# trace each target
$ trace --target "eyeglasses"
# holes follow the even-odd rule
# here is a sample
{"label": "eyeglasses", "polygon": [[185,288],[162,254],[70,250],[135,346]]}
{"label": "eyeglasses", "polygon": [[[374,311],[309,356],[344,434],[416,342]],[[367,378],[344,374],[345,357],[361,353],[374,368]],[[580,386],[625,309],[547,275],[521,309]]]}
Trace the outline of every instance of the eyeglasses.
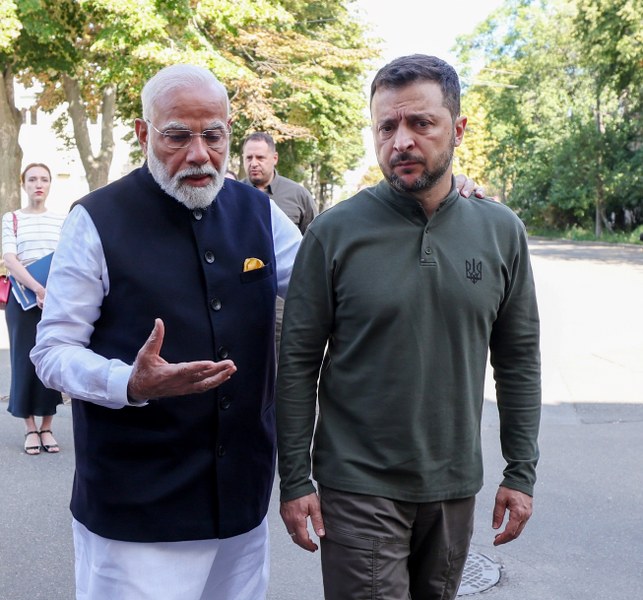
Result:
{"label": "eyeglasses", "polygon": [[187,129],[177,129],[173,128],[161,131],[153,125],[147,118],[146,121],[155,131],[161,135],[167,147],[173,149],[180,149],[188,147],[191,144],[194,137],[202,137],[207,146],[214,150],[220,150],[224,148],[227,142],[227,139],[230,134],[229,130],[222,128],[204,130],[202,133],[195,133]]}

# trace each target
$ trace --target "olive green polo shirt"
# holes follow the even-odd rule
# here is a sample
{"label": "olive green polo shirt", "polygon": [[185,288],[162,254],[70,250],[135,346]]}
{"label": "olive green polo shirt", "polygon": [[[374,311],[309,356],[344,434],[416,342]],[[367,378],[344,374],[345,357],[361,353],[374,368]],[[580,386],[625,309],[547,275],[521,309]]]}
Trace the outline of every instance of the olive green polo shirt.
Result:
{"label": "olive green polo shirt", "polygon": [[429,220],[413,197],[394,191],[385,180],[319,215],[310,225],[302,241],[291,278],[285,310],[277,388],[278,449],[282,501],[312,493],[310,444],[314,479],[330,488],[412,502],[429,502],[476,495],[483,483],[480,425],[488,353],[496,381],[502,451],[507,463],[502,484],[532,495],[538,454],[537,440],[541,402],[538,312],[525,228],[511,209],[490,200],[465,200],[453,189]]}

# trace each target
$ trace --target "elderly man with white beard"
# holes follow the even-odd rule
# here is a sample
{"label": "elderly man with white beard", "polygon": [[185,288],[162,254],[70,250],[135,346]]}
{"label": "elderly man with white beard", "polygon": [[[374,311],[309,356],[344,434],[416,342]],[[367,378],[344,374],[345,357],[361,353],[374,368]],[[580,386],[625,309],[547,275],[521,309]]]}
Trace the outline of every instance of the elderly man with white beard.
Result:
{"label": "elderly man with white beard", "polygon": [[136,120],[136,132],[147,161],[143,167],[77,201],[67,218],[50,273],[47,298],[32,359],[44,384],[72,396],[76,467],[71,505],[76,562],[76,593],[78,599],[255,600],[265,597],[268,575],[267,510],[274,473],[275,443],[273,388],[275,369],[274,342],[274,298],[284,295],[301,236],[294,223],[261,191],[224,177],[229,155],[230,115],[227,91],[207,69],[179,64],[159,71],[142,89],[143,118]]}

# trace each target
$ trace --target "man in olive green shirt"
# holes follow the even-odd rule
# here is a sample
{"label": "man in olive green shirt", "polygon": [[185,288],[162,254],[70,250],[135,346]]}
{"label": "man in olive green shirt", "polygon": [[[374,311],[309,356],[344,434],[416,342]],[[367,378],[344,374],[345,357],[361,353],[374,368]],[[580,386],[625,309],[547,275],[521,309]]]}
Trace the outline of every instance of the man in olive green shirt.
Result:
{"label": "man in olive green shirt", "polygon": [[[452,179],[452,155],[464,136],[467,118],[460,115],[458,76],[450,66],[435,57],[416,55],[395,60],[378,73],[371,87],[372,127],[378,158],[385,180],[320,215],[308,228],[296,259],[286,304],[277,393],[277,416],[282,516],[293,541],[309,551],[317,549],[307,530],[308,517],[321,541],[325,599],[373,598],[427,600],[455,598],[472,535],[474,498],[483,484],[480,426],[487,355],[489,351],[496,384],[502,449],[507,465],[496,496],[492,526],[500,530],[507,510],[510,518],[493,543],[504,544],[519,536],[532,512],[541,400],[538,311],[524,225],[508,208],[490,200],[472,202],[459,197]],[[311,442],[313,438],[312,475],[319,484],[321,504],[311,478]]]}

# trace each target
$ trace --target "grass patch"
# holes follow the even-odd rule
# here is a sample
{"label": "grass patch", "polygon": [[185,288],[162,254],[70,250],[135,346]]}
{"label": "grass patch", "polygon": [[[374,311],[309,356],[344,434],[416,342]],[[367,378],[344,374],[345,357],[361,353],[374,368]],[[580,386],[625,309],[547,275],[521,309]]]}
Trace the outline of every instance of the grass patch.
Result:
{"label": "grass patch", "polygon": [[643,244],[640,237],[643,236],[643,225],[630,232],[612,232],[604,231],[602,237],[597,237],[594,233],[594,231],[574,226],[565,230],[557,230],[541,228],[528,228],[529,235],[553,239],[561,239],[575,241],[636,244]]}

